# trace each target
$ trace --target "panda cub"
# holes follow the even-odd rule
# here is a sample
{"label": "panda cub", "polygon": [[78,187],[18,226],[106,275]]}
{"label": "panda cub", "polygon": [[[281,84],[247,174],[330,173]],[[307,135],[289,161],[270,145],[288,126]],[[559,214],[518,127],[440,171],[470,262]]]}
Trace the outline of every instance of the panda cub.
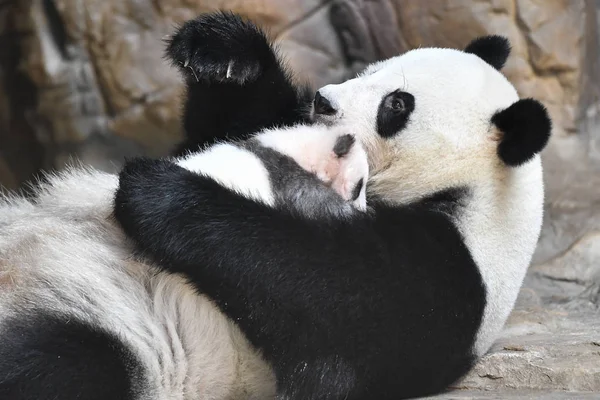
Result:
{"label": "panda cub", "polygon": [[210,176],[219,183],[227,187],[233,185],[240,194],[265,203],[270,206],[293,210],[301,216],[308,218],[324,218],[349,216],[355,209],[366,211],[366,183],[368,176],[368,162],[364,150],[351,134],[337,133],[332,129],[317,125],[299,125],[292,128],[273,130],[266,130],[247,140],[218,144],[208,149],[202,154],[191,153],[176,162],[183,168]]}
{"label": "panda cub", "polygon": [[552,125],[544,106],[534,99],[520,99],[515,89],[500,72],[511,52],[507,39],[493,35],[474,40],[463,49],[422,48],[370,65],[354,79],[320,88],[311,102],[304,88],[295,85],[262,31],[233,14],[208,14],[184,25],[170,41],[168,55],[186,77],[188,96],[184,118],[187,137],[183,150],[229,137],[247,137],[263,128],[312,122],[352,133],[365,150],[370,170],[367,185],[368,213],[355,208],[341,218],[301,218],[291,209],[270,206],[271,197],[249,183],[253,196],[236,193],[168,161],[132,160],[121,171],[115,202],[115,217],[139,250],[158,263],[160,270],[184,275],[201,293],[208,294],[273,368],[278,399],[401,399],[440,392],[460,378],[490,348],[512,309],[541,231],[544,194],[540,153],[547,144]]}

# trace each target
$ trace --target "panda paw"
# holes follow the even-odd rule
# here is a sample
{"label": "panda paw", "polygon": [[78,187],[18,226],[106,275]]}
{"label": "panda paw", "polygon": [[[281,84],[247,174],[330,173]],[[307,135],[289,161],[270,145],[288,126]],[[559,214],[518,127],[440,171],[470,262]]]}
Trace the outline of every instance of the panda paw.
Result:
{"label": "panda paw", "polygon": [[202,15],[195,19],[186,22],[168,41],[166,55],[182,72],[191,81],[226,82],[242,84],[256,80],[264,70],[277,61],[274,51],[264,33],[255,25],[232,13],[224,12],[217,12]]}
{"label": "panda paw", "polygon": [[351,202],[357,209],[366,210],[366,184],[368,179],[369,169],[366,153],[362,147],[351,134],[328,131],[315,130],[309,129],[308,131],[286,132],[273,132],[258,137],[262,144],[290,157],[303,169],[312,173],[322,182],[334,190],[346,201]]}

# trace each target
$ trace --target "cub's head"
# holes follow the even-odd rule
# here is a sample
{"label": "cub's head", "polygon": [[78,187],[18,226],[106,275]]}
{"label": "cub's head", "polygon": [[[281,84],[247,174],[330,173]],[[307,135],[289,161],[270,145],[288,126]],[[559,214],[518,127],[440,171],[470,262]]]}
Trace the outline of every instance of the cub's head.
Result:
{"label": "cub's head", "polygon": [[354,79],[339,84],[322,87],[316,94],[313,111],[314,120],[329,125],[344,126],[361,141],[368,153],[372,175],[368,190],[393,202],[404,203],[448,188],[484,185],[503,185],[517,170],[530,175],[541,184],[541,168],[538,154],[547,144],[551,129],[551,122],[543,105],[532,99],[519,99],[516,90],[500,72],[510,54],[510,45],[506,39],[498,36],[488,36],[474,40],[463,50],[435,48],[421,48],[371,65]]}

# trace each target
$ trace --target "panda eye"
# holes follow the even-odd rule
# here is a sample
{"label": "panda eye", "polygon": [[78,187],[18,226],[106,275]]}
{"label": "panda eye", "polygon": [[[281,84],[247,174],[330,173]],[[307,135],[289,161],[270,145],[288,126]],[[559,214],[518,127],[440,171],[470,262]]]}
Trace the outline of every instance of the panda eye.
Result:
{"label": "panda eye", "polygon": [[401,111],[405,109],[405,103],[403,99],[399,98],[396,98],[392,100],[392,104],[391,105],[392,109],[397,111]]}
{"label": "panda eye", "polygon": [[407,92],[399,90],[387,94],[382,100],[378,108],[377,119],[377,131],[380,136],[385,138],[389,138],[394,136],[401,132],[407,124],[411,115],[415,108],[415,99],[413,95]]}

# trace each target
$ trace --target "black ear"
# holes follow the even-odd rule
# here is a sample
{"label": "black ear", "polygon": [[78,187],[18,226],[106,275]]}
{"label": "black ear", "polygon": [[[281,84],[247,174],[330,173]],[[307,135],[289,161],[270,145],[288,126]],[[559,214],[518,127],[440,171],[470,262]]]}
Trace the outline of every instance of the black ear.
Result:
{"label": "black ear", "polygon": [[464,51],[475,55],[479,57],[496,69],[498,70],[502,69],[511,51],[511,47],[507,38],[495,35],[491,35],[478,38],[474,40],[466,47]]}
{"label": "black ear", "polygon": [[544,148],[548,142],[550,136],[552,125],[551,120],[545,107],[539,102],[533,99],[522,99],[503,110],[498,112],[492,117],[492,121],[503,135],[498,146],[498,155],[503,162],[510,166],[518,166],[528,161],[532,158]]}

